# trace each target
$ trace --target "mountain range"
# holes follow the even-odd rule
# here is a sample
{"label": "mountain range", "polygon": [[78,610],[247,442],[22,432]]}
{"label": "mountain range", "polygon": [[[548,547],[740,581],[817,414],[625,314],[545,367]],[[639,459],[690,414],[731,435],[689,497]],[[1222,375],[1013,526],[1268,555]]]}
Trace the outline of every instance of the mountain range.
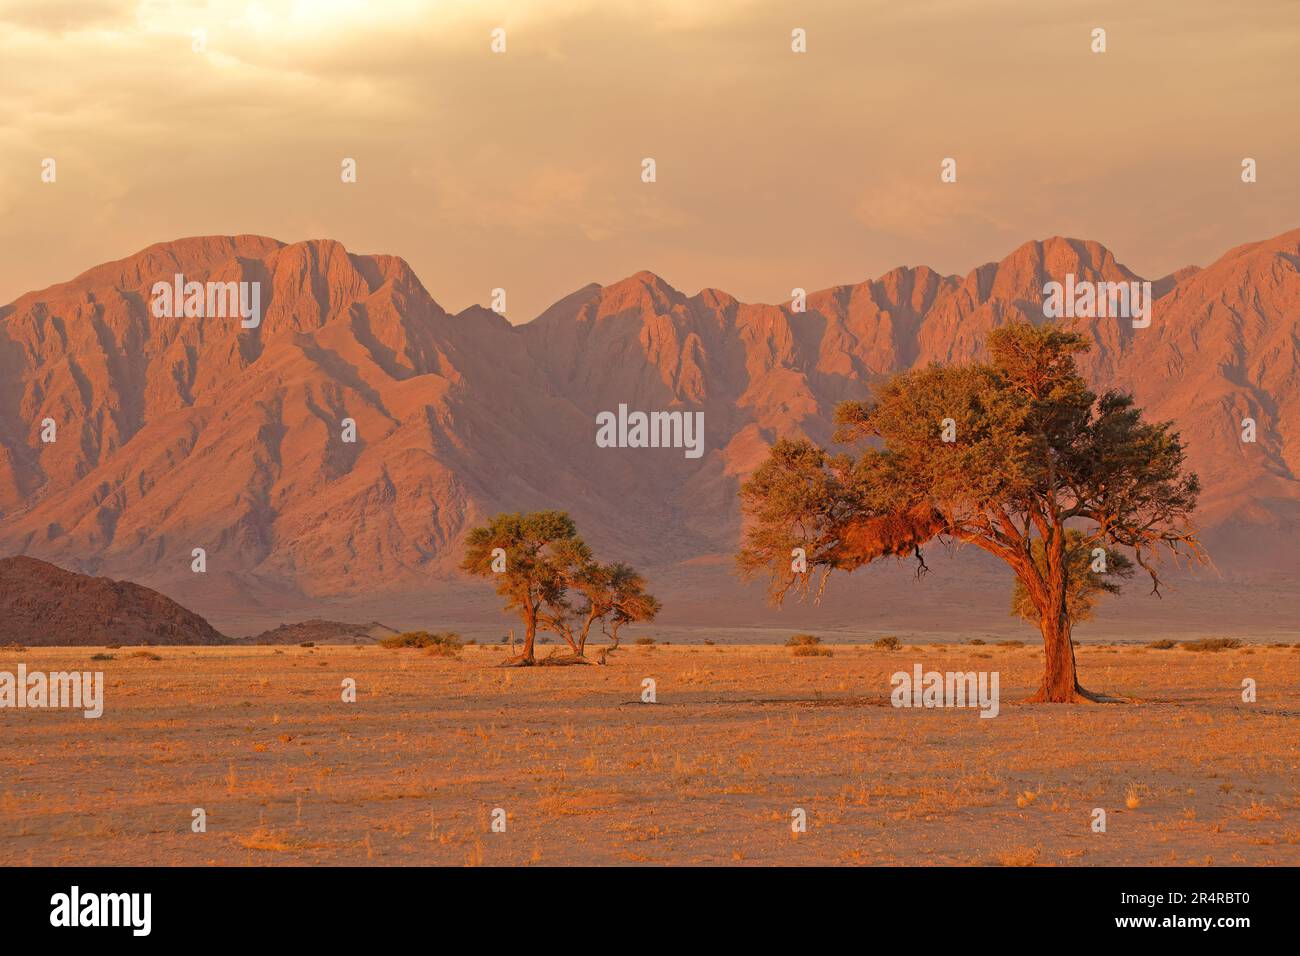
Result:
{"label": "mountain range", "polygon": [[[457,574],[458,542],[470,526],[497,512],[553,507],[569,511],[599,555],[645,568],[673,623],[765,620],[759,588],[734,581],[730,562],[741,532],[737,489],[777,435],[801,434],[827,443],[836,402],[865,397],[882,378],[917,365],[977,359],[989,329],[1016,320],[1043,321],[1043,286],[1047,281],[1143,282],[1097,242],[1060,238],[1033,241],[960,277],[908,266],[864,282],[806,293],[806,306],[749,304],[713,288],[687,296],[650,271],[577,290],[519,326],[487,308],[444,311],[400,257],[354,254],[330,240],[291,243],[243,234],[163,242],[0,307],[0,555],[30,555],[75,571],[138,581],[179,600],[228,632],[274,625],[306,608],[365,606],[373,617],[482,614],[495,600]],[[1150,418],[1175,420],[1204,486],[1199,522],[1218,571],[1188,581],[1203,600],[1158,602],[1160,621],[1202,620],[1207,605],[1284,628],[1297,554],[1300,454],[1300,230],[1228,250],[1218,261],[1151,280],[1154,319],[1146,329],[1118,317],[1074,320],[1095,344],[1080,364],[1094,387],[1131,390]],[[694,460],[675,448],[598,448],[595,416],[620,407],[704,412],[704,455]],[[154,283],[259,282],[261,324],[245,329],[237,317],[159,318],[152,307]],[[995,570],[966,555],[972,585],[945,584],[947,618],[992,621],[1006,616],[1005,579],[995,599],[984,594]],[[905,583],[901,572],[864,575],[905,623],[909,606],[935,615],[934,596]],[[861,588],[837,584],[857,596],[817,612],[827,621],[866,621],[874,602]],[[1241,440],[1245,418],[1255,421],[1255,442]],[[195,548],[203,548],[206,572],[192,571]],[[1258,587],[1271,589],[1267,614],[1261,610]]]}

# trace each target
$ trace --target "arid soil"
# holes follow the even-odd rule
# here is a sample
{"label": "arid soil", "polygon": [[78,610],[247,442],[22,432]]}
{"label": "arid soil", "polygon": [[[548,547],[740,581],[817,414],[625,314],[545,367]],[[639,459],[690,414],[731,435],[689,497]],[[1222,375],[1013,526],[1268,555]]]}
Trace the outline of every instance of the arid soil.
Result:
{"label": "arid soil", "polygon": [[[1027,705],[1043,659],[1035,646],[923,645],[892,650],[836,644],[830,657],[795,657],[782,646],[625,646],[603,667],[502,669],[503,647],[470,646],[456,659],[375,647],[169,647],[135,657],[131,648],[0,648],[0,671],[98,669],[105,674],[106,705],[98,721],[69,711],[0,709],[0,865],[67,864],[956,864],[1023,865],[1300,864],[1300,648],[1258,646],[1212,653],[1121,645],[1078,648],[1083,683],[1132,702],[1073,706]],[[908,710],[889,706],[889,676],[920,662],[926,669],[998,671],[1001,681],[1001,714],[982,720],[974,709]],[[791,833],[793,809],[806,810],[807,833]],[[641,703],[643,679],[656,681],[657,703]],[[193,808],[206,810],[207,832],[191,832]],[[1093,809],[1107,810],[1106,833],[1091,831]],[[1256,681],[1258,702],[1242,702],[1242,680]],[[341,700],[344,679],[356,680],[356,703]],[[493,809],[506,812],[506,832],[492,832]]]}

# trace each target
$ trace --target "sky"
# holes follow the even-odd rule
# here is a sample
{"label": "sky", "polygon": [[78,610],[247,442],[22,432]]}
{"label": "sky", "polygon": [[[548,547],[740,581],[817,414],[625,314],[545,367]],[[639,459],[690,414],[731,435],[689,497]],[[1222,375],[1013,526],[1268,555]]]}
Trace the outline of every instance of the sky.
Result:
{"label": "sky", "polygon": [[[288,241],[331,237],[355,252],[403,256],[443,307],[456,312],[506,289],[510,321],[525,322],[571,291],[650,269],[687,294],[712,286],[746,301],[782,302],[792,290],[858,282],[907,264],[962,274],[1030,240],[1062,235],[1101,241],[1135,272],[1151,278],[1300,226],[1300,1],[1092,0],[915,0],[783,3],[742,0],[559,0],[507,3],[326,0],[192,3],[0,0],[0,304],[165,239],[250,232]],[[1243,158],[1256,159],[1258,182],[1241,182]],[[957,182],[940,182],[941,161],[956,159]],[[341,182],[343,159],[356,160],[356,183]],[[1091,52],[1096,27],[1106,29],[1106,53]],[[806,53],[791,50],[794,29],[806,30]],[[655,182],[642,181],[643,159],[655,159]],[[505,53],[492,51],[494,29],[505,29]],[[43,160],[53,158],[56,181],[42,182]]]}

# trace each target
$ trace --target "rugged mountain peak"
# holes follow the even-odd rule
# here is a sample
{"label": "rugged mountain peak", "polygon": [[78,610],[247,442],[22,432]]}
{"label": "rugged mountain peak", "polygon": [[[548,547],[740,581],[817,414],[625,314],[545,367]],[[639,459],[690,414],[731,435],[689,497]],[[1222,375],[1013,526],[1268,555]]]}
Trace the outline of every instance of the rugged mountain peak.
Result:
{"label": "rugged mountain peak", "polygon": [[[1046,281],[1141,281],[1100,243],[1057,236],[1028,243],[959,277],[922,266],[898,267],[875,279],[807,293],[806,306],[746,304],[715,288],[687,296],[650,271],[576,290],[521,327],[479,306],[449,317],[400,257],[354,254],[329,239],[287,244],[256,235],[165,242],[20,299],[0,311],[0,548],[155,584],[204,611],[252,592],[271,603],[278,592],[333,596],[380,588],[415,592],[454,572],[458,539],[483,514],[543,507],[569,509],[594,544],[616,544],[625,559],[656,567],[731,552],[740,532],[736,488],[778,434],[804,434],[826,442],[836,402],[867,397],[881,377],[933,361],[968,361],[982,355],[989,330],[1019,319],[1042,322]],[[1203,520],[1208,531],[1251,526],[1256,542],[1278,534],[1299,514],[1300,364],[1295,343],[1300,304],[1300,230],[1236,248],[1204,269],[1187,268],[1151,284],[1159,298],[1148,328],[1115,316],[1075,321],[1095,344],[1082,363],[1095,387],[1133,391],[1152,417],[1176,421],[1205,484]],[[261,323],[154,316],[148,299],[152,284],[178,271],[197,281],[259,281],[263,290]],[[593,416],[619,408],[703,412],[706,442],[698,460],[673,449],[597,448]],[[205,547],[210,573],[190,573],[190,554]],[[1257,443],[1239,440],[1246,417],[1258,425]],[[57,442],[39,439],[46,419],[57,422]]]}

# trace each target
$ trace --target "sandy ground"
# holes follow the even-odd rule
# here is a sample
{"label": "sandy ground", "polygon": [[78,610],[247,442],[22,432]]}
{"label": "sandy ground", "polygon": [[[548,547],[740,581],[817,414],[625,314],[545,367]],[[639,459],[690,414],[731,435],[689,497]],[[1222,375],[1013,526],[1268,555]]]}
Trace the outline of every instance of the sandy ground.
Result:
{"label": "sandy ground", "polygon": [[[162,660],[131,657],[131,649],[108,650],[114,660],[90,661],[97,648],[0,650],[0,671],[102,669],[107,707],[98,721],[58,710],[0,710],[0,865],[55,864],[1064,864],[1300,864],[1300,649],[1260,646],[1209,654],[1131,646],[1082,646],[1078,652],[1085,686],[1138,698],[1138,703],[1062,706],[1018,704],[1034,689],[1043,657],[1034,646],[908,646],[895,651],[839,644],[831,657],[794,658],[785,647],[683,645],[626,647],[605,667],[500,669],[501,647],[467,647],[458,660],[372,647],[153,649]],[[928,669],[998,671],[1001,683],[1001,715],[981,720],[975,710],[904,710],[889,706],[889,675],[919,662]],[[658,703],[641,703],[642,679],[656,680]],[[1244,677],[1257,681],[1258,703],[1241,702]],[[206,809],[207,833],[191,832],[192,809]],[[794,808],[806,811],[807,833],[791,833]],[[357,702],[341,701],[344,677],[357,681]],[[1089,828],[1096,807],[1107,810],[1106,833]],[[506,812],[506,832],[492,831],[493,809]]]}

